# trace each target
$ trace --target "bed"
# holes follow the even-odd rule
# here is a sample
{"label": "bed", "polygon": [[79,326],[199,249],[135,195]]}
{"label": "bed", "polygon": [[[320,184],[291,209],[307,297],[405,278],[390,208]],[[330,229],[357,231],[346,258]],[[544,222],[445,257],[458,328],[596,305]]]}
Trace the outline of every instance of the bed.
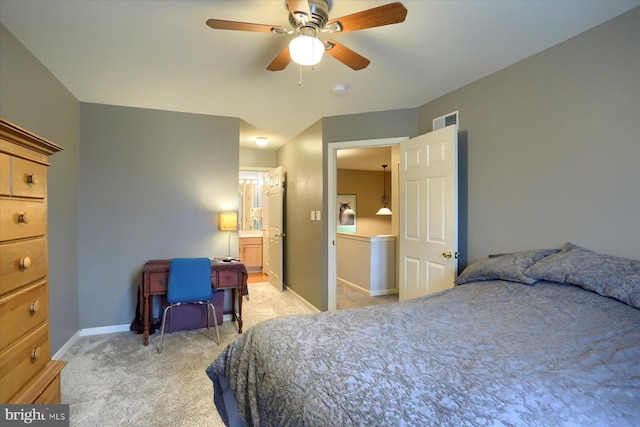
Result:
{"label": "bed", "polygon": [[471,265],[456,279],[457,286],[444,292],[404,302],[363,308],[277,318],[256,325],[232,342],[206,370],[213,383],[215,404],[226,425],[269,426],[567,426],[637,426],[640,421],[640,261],[608,256],[568,243],[558,250],[539,250],[514,253],[487,259]]}

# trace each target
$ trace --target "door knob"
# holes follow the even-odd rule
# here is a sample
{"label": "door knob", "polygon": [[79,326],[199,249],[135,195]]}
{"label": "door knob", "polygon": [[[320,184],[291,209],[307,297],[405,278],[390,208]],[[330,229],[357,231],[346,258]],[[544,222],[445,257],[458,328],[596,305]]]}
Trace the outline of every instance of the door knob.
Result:
{"label": "door knob", "polygon": [[450,250],[442,253],[442,256],[445,258],[450,259],[455,256],[456,260],[459,256],[459,252],[454,252]]}

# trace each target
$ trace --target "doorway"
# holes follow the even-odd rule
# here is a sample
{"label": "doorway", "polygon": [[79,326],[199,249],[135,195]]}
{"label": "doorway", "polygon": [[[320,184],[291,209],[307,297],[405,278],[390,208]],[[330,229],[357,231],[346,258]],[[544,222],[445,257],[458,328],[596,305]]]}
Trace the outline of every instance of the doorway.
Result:
{"label": "doorway", "polygon": [[[336,235],[337,225],[336,216],[332,214],[336,212],[337,178],[337,150],[346,149],[390,146],[396,146],[402,141],[409,139],[408,137],[400,137],[398,138],[388,138],[368,140],[337,142],[328,144],[328,172],[327,176],[328,194],[327,213],[328,238],[327,275],[328,282],[327,297],[327,308],[330,312],[336,310],[337,282]],[[392,165],[395,172],[397,177],[397,165]]]}
{"label": "doorway", "polygon": [[264,245],[265,214],[266,206],[264,192],[264,186],[265,176],[268,177],[268,170],[246,169],[241,168],[239,172],[238,215],[238,256],[243,262],[250,273],[264,273],[265,254]]}

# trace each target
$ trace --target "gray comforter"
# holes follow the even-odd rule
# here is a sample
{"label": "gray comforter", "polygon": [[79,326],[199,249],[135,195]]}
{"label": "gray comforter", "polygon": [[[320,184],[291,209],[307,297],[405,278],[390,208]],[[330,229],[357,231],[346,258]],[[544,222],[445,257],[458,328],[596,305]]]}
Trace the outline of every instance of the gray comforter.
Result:
{"label": "gray comforter", "polygon": [[206,371],[214,383],[214,401],[224,421],[230,422],[222,393],[233,392],[242,424],[260,426],[538,426],[609,426],[640,425],[640,310],[571,285],[539,282],[534,286],[501,281],[489,281],[458,286],[442,293],[402,303],[273,319],[254,326],[226,348]]}

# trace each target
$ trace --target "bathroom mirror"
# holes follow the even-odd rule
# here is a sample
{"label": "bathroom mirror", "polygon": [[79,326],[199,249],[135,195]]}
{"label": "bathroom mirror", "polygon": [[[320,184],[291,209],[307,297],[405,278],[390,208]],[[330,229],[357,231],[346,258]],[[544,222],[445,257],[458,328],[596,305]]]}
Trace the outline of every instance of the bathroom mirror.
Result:
{"label": "bathroom mirror", "polygon": [[239,210],[238,214],[239,230],[244,231],[248,231],[252,230],[259,231],[263,230],[263,180],[264,172],[254,171],[240,171],[239,178]]}

